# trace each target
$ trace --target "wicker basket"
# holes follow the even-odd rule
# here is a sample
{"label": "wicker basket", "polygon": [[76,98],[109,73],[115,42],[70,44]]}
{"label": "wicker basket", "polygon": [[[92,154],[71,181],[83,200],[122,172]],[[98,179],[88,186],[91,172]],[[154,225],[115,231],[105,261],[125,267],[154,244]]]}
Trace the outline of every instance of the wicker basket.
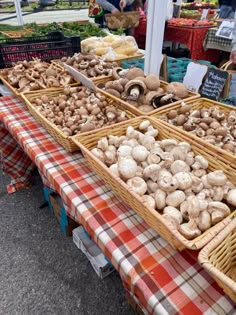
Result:
{"label": "wicker basket", "polygon": [[206,246],[202,249],[200,253],[198,258],[199,262],[204,268],[214,279],[218,284],[231,299],[236,303],[236,218],[234,218],[230,224]]}
{"label": "wicker basket", "polygon": [[[28,93],[23,93],[20,95],[25,103],[29,111],[36,120],[40,124],[54,137],[56,141],[64,147],[66,151],[71,152],[78,151],[79,149],[77,145],[73,141],[73,136],[66,136],[55,124],[51,122],[39,112],[31,102],[36,98],[42,95],[42,92],[30,92]],[[127,116],[131,118],[136,117],[129,109],[129,108],[119,102],[114,101],[111,97],[106,97],[107,102],[111,105],[111,104],[116,107],[126,112]],[[45,90],[43,94],[51,97],[56,96],[63,93],[63,89],[58,89],[53,91]],[[102,128],[94,130],[95,133]],[[87,131],[82,134],[87,135]]]}
{"label": "wicker basket", "polygon": [[[164,106],[159,109],[154,109],[153,111],[146,113],[141,111],[137,108],[124,101],[121,102],[127,104],[131,107],[132,107],[136,115],[141,116],[147,115],[146,116],[156,115],[154,114],[160,111],[158,110],[179,104],[179,107],[183,101],[184,100],[180,100],[170,104],[171,105]],[[188,97],[184,99],[185,102],[197,99],[197,98],[201,98],[199,94],[188,91]],[[165,90],[168,85],[168,83],[163,81],[161,81],[161,83],[160,87],[164,89]],[[99,89],[101,93],[102,93],[105,95],[110,95],[108,93],[101,89]],[[110,81],[110,79],[106,79],[103,81],[98,82],[101,83],[105,83],[109,81]],[[110,96],[113,97],[116,101],[119,100],[118,98],[112,95]]]}
{"label": "wicker basket", "polygon": [[202,14],[197,12],[198,13],[192,14],[181,12],[180,17],[180,18],[191,19],[196,19],[196,20],[200,19]]}
{"label": "wicker basket", "polygon": [[[0,71],[0,79],[5,86],[12,91],[13,94],[18,97],[20,96],[21,92],[16,88],[9,83],[6,77],[3,73],[4,70],[5,71],[8,69],[4,69],[3,71]],[[44,89],[43,88],[33,91],[35,92],[42,91],[56,91],[64,86],[59,86],[61,87],[52,87]],[[54,69],[56,69],[56,68],[61,70],[62,68],[62,67],[54,63],[53,62],[51,67]],[[71,86],[77,86],[78,84],[78,82],[73,81],[75,82],[68,85]],[[9,70],[12,68],[8,68]]]}
{"label": "wicker basket", "polygon": [[124,28],[124,29],[135,28],[139,25],[139,17],[140,19],[139,11],[132,11],[130,12],[121,12],[114,14],[105,14],[105,17],[107,25],[109,29],[113,29]]}
{"label": "wicker basket", "polygon": [[[91,153],[91,149],[95,147],[100,138],[109,135],[115,135],[120,136],[126,134],[126,130],[128,126],[138,127],[141,121],[145,119],[149,119],[153,126],[159,130],[158,140],[170,138],[175,139],[179,141],[183,141],[182,135],[175,132],[175,130],[168,126],[163,125],[161,122],[150,117],[141,116],[130,120],[112,128],[108,127],[96,132],[97,133],[91,132],[85,135],[87,136],[77,135],[72,139],[80,148],[91,168],[96,171],[99,176],[110,186],[111,186],[115,193],[122,198],[124,202],[128,205],[145,220],[147,224],[151,227],[165,239],[175,248],[178,250],[182,250],[186,248],[196,250],[203,247],[223,229],[227,226],[235,212],[234,210],[232,214],[219,223],[212,227],[201,235],[193,240],[188,240],[183,236],[167,221],[157,211],[150,207],[143,201],[141,197],[134,193],[130,187],[126,183],[109,171],[108,167],[104,164]],[[204,147],[198,146],[189,138],[189,141],[195,154],[204,156],[209,162],[209,171],[221,169],[227,173],[227,166],[217,159],[211,154],[205,151]],[[231,174],[230,180],[236,185],[236,179],[235,174]]]}
{"label": "wicker basket", "polygon": [[[232,171],[236,171],[236,156],[230,152],[222,149],[214,145],[213,145],[189,132],[185,131],[181,127],[177,127],[169,124],[170,123],[163,122],[163,124],[170,126],[178,132],[182,134],[183,139],[191,139],[198,145],[204,146],[207,151],[212,153],[216,158],[220,158],[224,163],[228,164],[228,169]],[[227,115],[231,110],[235,110],[235,107],[228,105],[223,104],[215,101],[203,98],[199,98],[198,100],[187,101],[184,103],[192,105],[192,109],[196,109],[209,108],[213,106],[219,107],[221,111]],[[177,104],[160,109],[157,113],[151,117],[158,118],[167,113],[171,110],[174,109],[178,110],[181,106],[181,104]]]}

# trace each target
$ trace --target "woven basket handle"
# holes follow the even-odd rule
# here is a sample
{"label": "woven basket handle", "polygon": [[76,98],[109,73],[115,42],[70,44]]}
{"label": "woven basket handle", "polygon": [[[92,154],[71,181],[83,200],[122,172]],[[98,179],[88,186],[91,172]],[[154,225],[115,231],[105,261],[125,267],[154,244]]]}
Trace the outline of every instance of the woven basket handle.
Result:
{"label": "woven basket handle", "polygon": [[226,71],[232,63],[231,61],[228,61],[220,67],[221,70],[225,70]]}

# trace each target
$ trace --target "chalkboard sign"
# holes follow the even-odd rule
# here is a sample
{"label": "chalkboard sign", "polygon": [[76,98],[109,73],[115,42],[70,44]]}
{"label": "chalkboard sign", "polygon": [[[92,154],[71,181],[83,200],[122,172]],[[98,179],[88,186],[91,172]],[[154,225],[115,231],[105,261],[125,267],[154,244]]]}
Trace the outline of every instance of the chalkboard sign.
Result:
{"label": "chalkboard sign", "polygon": [[209,69],[206,75],[206,77],[200,91],[201,96],[204,97],[214,100],[218,100],[226,82],[228,78],[228,72],[217,69]]}

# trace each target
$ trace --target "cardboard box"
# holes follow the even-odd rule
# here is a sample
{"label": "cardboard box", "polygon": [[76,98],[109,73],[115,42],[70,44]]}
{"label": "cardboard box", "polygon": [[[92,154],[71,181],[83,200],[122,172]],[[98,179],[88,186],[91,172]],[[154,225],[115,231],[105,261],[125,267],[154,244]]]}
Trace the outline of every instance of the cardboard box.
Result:
{"label": "cardboard box", "polygon": [[100,249],[96,244],[89,236],[85,229],[81,226],[80,226],[73,230],[73,240],[75,244],[86,256],[89,260],[93,268],[99,277],[102,279],[106,277],[110,274],[115,270],[111,263],[109,261],[104,255]]}

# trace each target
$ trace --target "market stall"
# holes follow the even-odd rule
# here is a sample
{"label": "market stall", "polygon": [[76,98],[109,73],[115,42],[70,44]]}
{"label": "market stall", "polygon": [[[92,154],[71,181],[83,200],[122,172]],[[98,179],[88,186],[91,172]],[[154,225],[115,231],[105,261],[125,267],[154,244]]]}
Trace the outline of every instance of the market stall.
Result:
{"label": "market stall", "polygon": [[205,37],[207,33],[212,26],[202,26],[198,27],[198,26],[194,27],[190,25],[189,26],[185,25],[176,25],[168,24],[165,33],[164,40],[173,42],[178,43],[185,44],[190,51],[190,58],[197,60],[208,60],[212,62],[216,62],[219,61],[219,55],[218,51],[214,49],[210,49],[205,51],[203,45]]}
{"label": "market stall", "polygon": [[[65,38],[57,35],[52,45],[46,41],[26,43],[24,37],[18,42],[14,39],[11,44],[6,40],[2,46],[1,57],[2,65],[1,78],[15,96],[0,98],[0,143],[1,161],[4,171],[11,176],[12,183],[7,187],[9,194],[30,185],[30,172],[36,165],[42,178],[44,185],[61,196],[67,215],[82,225],[119,273],[129,296],[144,314],[219,314],[233,314],[236,309],[234,302],[235,287],[225,290],[225,281],[221,285],[227,294],[218,285],[218,276],[210,276],[198,261],[199,251],[208,244],[234,220],[236,201],[235,195],[236,187],[235,171],[236,111],[232,108],[201,98],[199,94],[191,91],[181,82],[162,82],[158,75],[161,62],[161,43],[158,47],[158,61],[154,52],[155,32],[149,35],[144,71],[139,68],[124,69],[120,67],[121,61],[143,57],[133,38],[109,34],[102,38],[86,36],[81,43],[79,37]],[[191,52],[191,58],[214,60],[218,58],[215,50],[204,51],[202,46],[206,33],[213,25],[196,22],[196,25],[175,25],[169,22],[164,39],[187,44]],[[205,93],[217,89],[218,95],[226,80],[212,69],[204,84]],[[234,251],[225,270],[218,270],[234,282]],[[157,25],[164,30],[164,20]],[[153,11],[158,9],[153,0]],[[20,55],[19,63],[15,58]]]}
{"label": "market stall", "polygon": [[232,48],[231,42],[233,41],[229,39],[216,36],[216,35],[218,28],[212,28],[207,31],[203,44],[203,46],[204,50],[213,49],[221,51],[230,52],[231,52]]}
{"label": "market stall", "polygon": [[[83,225],[105,254],[111,261],[120,274],[125,287],[128,292],[144,314],[188,314],[193,311],[195,315],[210,312],[214,314],[228,314],[235,311],[235,305],[223,292],[197,262],[197,251],[186,250],[181,253],[176,251],[162,238],[155,232],[132,210],[125,205],[121,200],[95,173],[91,171],[82,155],[78,153],[68,153],[34,120],[20,100],[14,97],[5,97],[0,99],[0,119],[3,124],[3,128],[14,146],[20,145],[29,158],[33,161],[52,188],[60,194],[67,207],[68,214]],[[25,159],[17,166],[22,169],[29,167],[29,162]],[[5,143],[1,140],[1,148],[5,148]]]}

